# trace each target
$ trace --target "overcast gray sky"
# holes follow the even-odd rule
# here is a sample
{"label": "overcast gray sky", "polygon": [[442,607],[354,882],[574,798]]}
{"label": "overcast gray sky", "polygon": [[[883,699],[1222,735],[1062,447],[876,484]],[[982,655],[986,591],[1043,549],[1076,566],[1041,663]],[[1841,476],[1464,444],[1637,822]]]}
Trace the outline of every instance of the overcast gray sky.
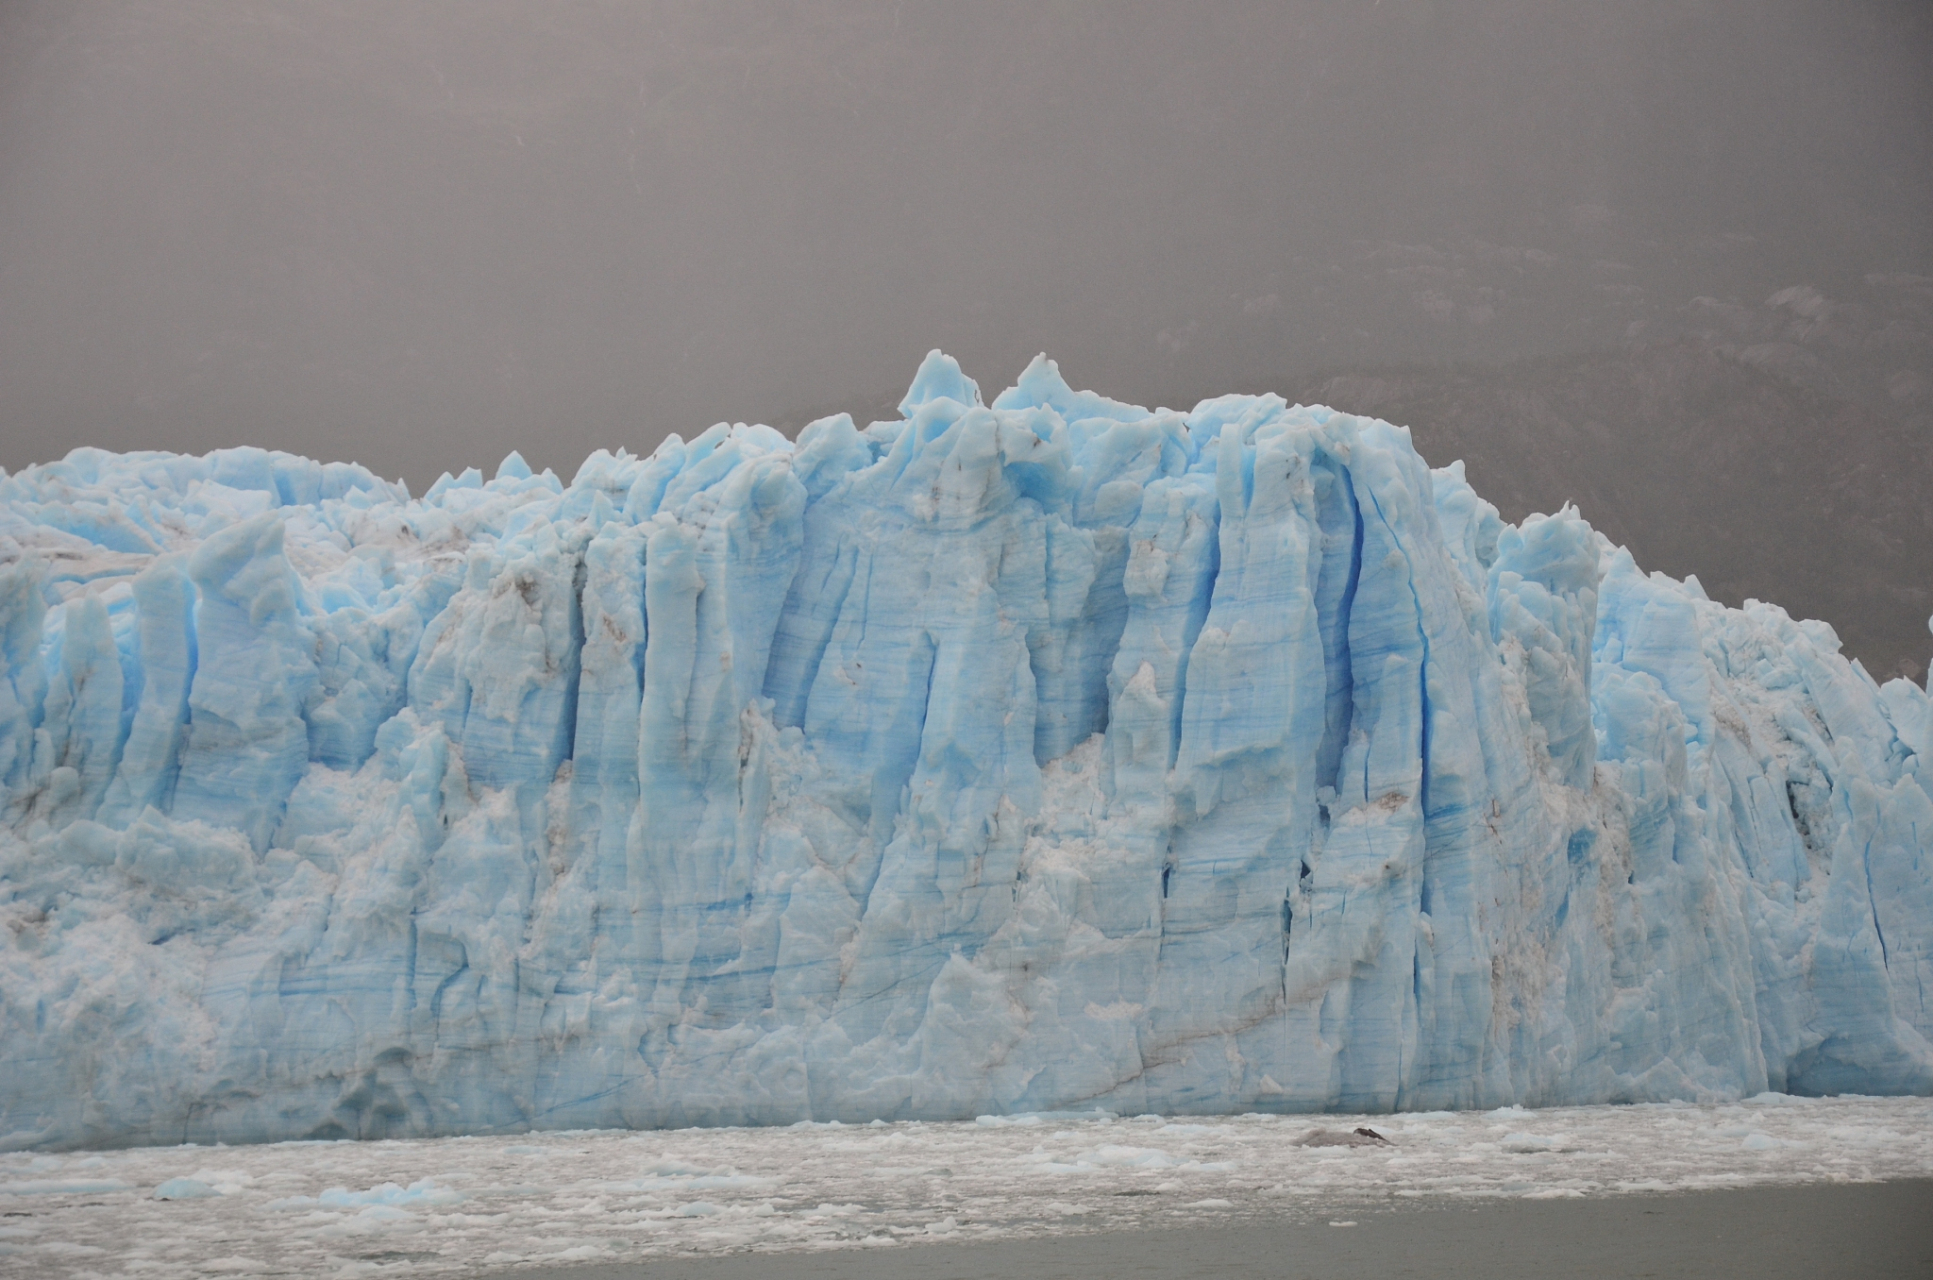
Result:
{"label": "overcast gray sky", "polygon": [[171,0],[167,5],[10,0],[0,7],[0,464],[13,469],[83,444],[192,451],[250,442],[363,463],[421,488],[444,468],[494,464],[511,446],[567,475],[597,445],[642,449],[720,419],[801,422],[896,396],[929,346],[945,346],[994,391],[1044,348],[1074,381],[1126,398],[1181,405],[1214,390],[1260,390],[1315,369],[1370,362],[1481,359],[1616,344],[1700,294],[1754,305],[1786,285],[1845,291],[1871,273],[1933,273],[1933,5],[1845,0],[1243,4],[683,4]]}

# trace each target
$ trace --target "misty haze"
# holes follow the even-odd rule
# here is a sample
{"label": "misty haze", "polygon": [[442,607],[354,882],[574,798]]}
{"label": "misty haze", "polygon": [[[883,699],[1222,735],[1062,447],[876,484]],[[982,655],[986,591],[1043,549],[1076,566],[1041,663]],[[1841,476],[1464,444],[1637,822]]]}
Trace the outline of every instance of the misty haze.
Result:
{"label": "misty haze", "polygon": [[1043,350],[1081,387],[1184,410],[1205,394],[1271,390],[1409,424],[1434,465],[1459,457],[1509,520],[1570,501],[1648,567],[1698,575],[1715,598],[1761,597],[1830,621],[1876,675],[1920,672],[1933,644],[1933,506],[1922,499],[1933,413],[1933,12],[1909,3],[1393,3],[1378,5],[648,5],[66,4],[16,0],[0,10],[0,464],[14,470],[82,445],[198,452],[246,443],[364,464],[421,492],[443,470],[490,469],[512,448],[567,478],[594,447],[643,451],[721,419],[797,428],[822,413],[886,414],[924,350],[940,345],[985,379],[1009,379]]}

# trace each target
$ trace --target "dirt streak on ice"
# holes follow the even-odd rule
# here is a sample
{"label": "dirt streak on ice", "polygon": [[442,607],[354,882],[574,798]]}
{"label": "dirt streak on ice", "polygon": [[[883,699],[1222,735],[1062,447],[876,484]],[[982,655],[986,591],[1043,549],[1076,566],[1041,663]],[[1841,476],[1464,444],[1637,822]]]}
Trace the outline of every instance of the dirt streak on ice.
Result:
{"label": "dirt streak on ice", "polygon": [[[1933,1102],[1923,1098],[1806,1100],[1767,1095],[1735,1106],[1662,1105],[1353,1117],[1114,1118],[1101,1113],[985,1118],[980,1122],[634,1132],[594,1131],[412,1141],[303,1143],[0,1156],[0,1275],[172,1278],[222,1274],[435,1276],[528,1262],[615,1261],[652,1255],[820,1249],[1322,1214],[1339,1206],[1394,1197],[1562,1197],[1782,1183],[1933,1177]],[[1349,1132],[1361,1124],[1388,1136],[1388,1146],[1299,1145],[1313,1130]]]}

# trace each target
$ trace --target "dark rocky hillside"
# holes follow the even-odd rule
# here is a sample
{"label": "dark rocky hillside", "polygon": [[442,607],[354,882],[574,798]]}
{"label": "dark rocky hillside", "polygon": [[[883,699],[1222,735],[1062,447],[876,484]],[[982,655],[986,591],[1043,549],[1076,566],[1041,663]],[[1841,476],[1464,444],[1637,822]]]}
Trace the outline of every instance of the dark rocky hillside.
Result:
{"label": "dark rocky hillside", "polygon": [[[1825,619],[1875,678],[1923,675],[1933,647],[1933,383],[1933,277],[1875,273],[1829,297],[1808,286],[1783,287],[1755,306],[1701,297],[1681,305],[1633,307],[1623,342],[1576,354],[1418,365],[1348,365],[1294,375],[1184,388],[1162,400],[1179,408],[1221,391],[1274,391],[1294,401],[1325,404],[1411,426],[1418,449],[1436,467],[1463,458],[1474,487],[1513,521],[1569,502],[1646,567],[1680,577],[1695,574],[1710,596],[1736,606],[1749,596],[1778,603],[1795,616]],[[875,395],[852,409],[857,418],[891,416],[898,393]],[[1086,381],[1076,366],[1065,370],[1078,386]]]}
{"label": "dark rocky hillside", "polygon": [[1675,307],[1640,307],[1623,345],[1599,351],[1483,365],[1336,369],[1283,380],[1280,393],[1410,425],[1420,451],[1436,466],[1462,457],[1473,485],[1513,520],[1572,500],[1609,537],[1631,548],[1644,568],[1697,577],[1711,596],[1735,605],[1752,596],[1831,623],[1852,655],[1877,677],[1922,675],[1933,648],[1933,497],[1933,278],[1895,273],[1868,275],[1829,296],[1807,285],[1781,288],[1755,305],[1700,297]]}
{"label": "dark rocky hillside", "polygon": [[1933,643],[1926,620],[1933,611],[1933,502],[1928,501],[1929,435],[1916,419],[1815,390],[1748,364],[1711,343],[1688,340],[1634,350],[1528,361],[1487,369],[1358,371],[1314,376],[1283,388],[1284,395],[1410,425],[1419,449],[1436,466],[1462,457],[1473,485],[1511,520],[1570,501],[1648,569],[1698,577],[1709,595],[1733,605],[1750,596],[1779,603],[1795,616],[1824,618],[1875,676],[1921,675]]}

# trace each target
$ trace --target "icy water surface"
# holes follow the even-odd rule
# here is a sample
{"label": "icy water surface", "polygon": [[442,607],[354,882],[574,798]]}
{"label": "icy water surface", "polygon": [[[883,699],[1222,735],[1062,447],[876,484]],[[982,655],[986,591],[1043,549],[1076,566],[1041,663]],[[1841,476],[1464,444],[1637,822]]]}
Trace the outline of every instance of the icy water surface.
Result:
{"label": "icy water surface", "polygon": [[[1662,1105],[1351,1117],[1118,1118],[1099,1113],[984,1119],[980,1122],[634,1132],[594,1131],[412,1141],[302,1143],[0,1156],[0,1274],[48,1277],[253,1275],[434,1276],[531,1263],[610,1262],[655,1255],[820,1249],[1283,1218],[1346,1220],[1348,1208],[1393,1197],[1542,1198],[1933,1176],[1933,1099],[1801,1099],[1765,1095],[1735,1106]],[[1360,1127],[1375,1129],[1389,1144],[1331,1145]]]}

